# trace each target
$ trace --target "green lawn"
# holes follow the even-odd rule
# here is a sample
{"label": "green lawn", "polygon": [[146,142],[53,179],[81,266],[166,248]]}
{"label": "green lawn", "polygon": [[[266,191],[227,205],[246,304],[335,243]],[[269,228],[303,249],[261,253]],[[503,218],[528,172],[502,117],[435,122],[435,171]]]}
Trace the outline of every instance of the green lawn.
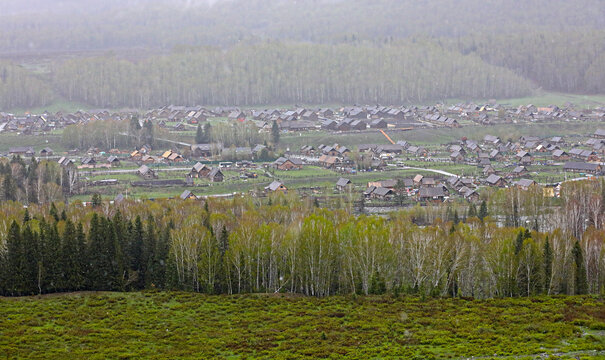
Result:
{"label": "green lawn", "polygon": [[193,293],[153,292],[131,293],[81,293],[19,298],[0,298],[0,352],[8,359],[24,358],[33,359],[283,359],[440,359],[478,357],[512,359],[558,354],[557,358],[588,358],[605,355],[605,302],[593,297],[546,297],[484,300],[399,298],[389,296],[312,298],[290,295],[207,296]]}
{"label": "green lawn", "polygon": [[49,147],[53,149],[58,156],[58,153],[68,151],[61,143],[61,136],[50,134],[39,136],[18,134],[12,133],[4,133],[0,135],[0,152],[8,152],[9,148],[13,147],[28,146],[32,146],[37,153],[44,147]]}

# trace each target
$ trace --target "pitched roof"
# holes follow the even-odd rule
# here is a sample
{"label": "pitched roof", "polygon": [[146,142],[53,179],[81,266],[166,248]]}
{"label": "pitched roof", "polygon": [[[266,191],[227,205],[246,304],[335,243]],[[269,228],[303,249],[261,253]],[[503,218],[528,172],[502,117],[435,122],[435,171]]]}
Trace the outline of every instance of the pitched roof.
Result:
{"label": "pitched roof", "polygon": [[283,186],[284,185],[280,182],[278,181],[274,181],[266,187],[265,188],[265,189],[273,191],[275,191],[281,187],[279,186]]}
{"label": "pitched roof", "polygon": [[426,198],[431,197],[429,198],[438,197],[443,197],[446,195],[442,186],[438,186],[440,187],[423,187],[419,189],[419,196],[422,198]]}
{"label": "pitched roof", "polygon": [[516,182],[516,185],[526,188],[527,188],[535,184],[536,183],[534,180],[528,179],[520,179],[520,180]]}
{"label": "pitched roof", "polygon": [[599,169],[599,165],[594,163],[576,162],[566,162],[564,165],[564,170],[569,170],[590,171],[596,171]]}
{"label": "pitched roof", "polygon": [[336,186],[343,187],[348,185],[352,183],[351,182],[349,179],[343,178],[339,178],[337,182],[336,181]]}
{"label": "pitched roof", "polygon": [[486,182],[490,184],[495,184],[501,180],[502,178],[499,176],[494,174],[490,174],[486,179]]}

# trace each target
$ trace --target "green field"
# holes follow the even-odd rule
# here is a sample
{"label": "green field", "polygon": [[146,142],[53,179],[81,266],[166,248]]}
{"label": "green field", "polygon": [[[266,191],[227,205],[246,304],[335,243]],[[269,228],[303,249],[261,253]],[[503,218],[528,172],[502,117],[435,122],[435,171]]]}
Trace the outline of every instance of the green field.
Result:
{"label": "green field", "polygon": [[192,293],[145,292],[141,293],[81,293],[20,298],[0,298],[0,351],[8,359],[20,358],[37,359],[177,359],[301,359],[408,359],[485,357],[509,359],[534,358],[541,354],[560,354],[555,358],[592,358],[605,356],[605,305],[602,299],[587,297],[522,298],[487,300],[396,298],[389,296],[312,298],[286,295],[208,296]]}

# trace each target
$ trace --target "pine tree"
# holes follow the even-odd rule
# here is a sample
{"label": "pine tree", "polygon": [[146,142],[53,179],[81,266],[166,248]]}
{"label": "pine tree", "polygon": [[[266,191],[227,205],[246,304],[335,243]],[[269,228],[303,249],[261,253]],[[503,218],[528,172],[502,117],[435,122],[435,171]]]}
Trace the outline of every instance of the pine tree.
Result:
{"label": "pine tree", "polygon": [[210,123],[208,122],[204,124],[203,130],[204,138],[204,142],[202,143],[211,143],[212,141],[212,127]]}
{"label": "pine tree", "polygon": [[588,290],[587,278],[585,264],[584,265],[583,253],[579,241],[576,241],[573,248],[572,253],[574,258],[575,268],[575,294],[580,295],[587,294]]}
{"label": "pine tree", "polygon": [[474,203],[471,203],[468,209],[467,219],[468,218],[477,217],[477,211],[476,207]]}
{"label": "pine tree", "polygon": [[16,201],[17,197],[17,187],[15,183],[12,178],[12,174],[8,174],[4,177],[3,184],[4,200],[9,201]]}
{"label": "pine tree", "polygon": [[96,208],[100,206],[102,202],[101,197],[101,195],[97,193],[96,193],[92,195],[91,202],[93,208]]}
{"label": "pine tree", "polygon": [[515,245],[515,255],[517,255],[521,252],[523,245],[524,237],[524,233],[522,229],[518,234],[516,238]]}
{"label": "pine tree", "polygon": [[205,143],[205,139],[204,134],[202,128],[200,124],[198,124],[197,127],[196,134],[195,138],[196,144],[200,144]]}
{"label": "pine tree", "polygon": [[279,144],[280,138],[280,131],[279,126],[277,123],[274,119],[271,131],[271,134],[274,148],[276,149],[278,144]]}
{"label": "pine tree", "polygon": [[88,284],[90,283],[88,279],[90,275],[88,271],[90,268],[90,262],[88,256],[87,246],[86,241],[86,236],[84,232],[82,223],[78,222],[76,229],[77,256],[76,258],[77,262],[77,266],[80,271],[80,275],[77,279],[80,281],[74,284],[75,290],[79,290],[87,288]]}
{"label": "pine tree", "polygon": [[137,215],[134,224],[129,246],[128,253],[129,265],[133,275],[133,277],[130,281],[132,286],[136,289],[142,289],[144,286],[144,280],[143,249],[144,233],[142,219]]}
{"label": "pine tree", "polygon": [[552,274],[552,269],[553,255],[549,240],[547,235],[545,240],[543,254],[544,269],[543,274],[543,289],[545,294],[550,294],[550,282]]}
{"label": "pine tree", "polygon": [[40,248],[39,245],[39,235],[33,231],[28,223],[23,227],[22,235],[24,270],[23,275],[22,294],[26,295],[41,294],[44,289],[42,284],[44,273]]}
{"label": "pine tree", "polygon": [[152,285],[152,281],[155,277],[155,262],[154,264],[156,246],[157,246],[155,222],[152,216],[149,216],[146,222],[146,228],[144,232],[144,238],[142,252],[142,257],[141,262],[143,265],[143,279],[142,288],[148,288]]}
{"label": "pine tree", "polygon": [[51,202],[51,204],[49,212],[50,216],[56,221],[54,222],[58,222],[59,220],[58,212],[56,207],[54,203],[55,202]]}
{"label": "pine tree", "polygon": [[107,265],[104,261],[107,249],[105,249],[103,243],[104,229],[101,218],[94,212],[90,222],[90,229],[88,235],[88,246],[87,257],[89,261],[88,273],[89,287],[92,290],[110,290],[106,288],[106,278],[109,272],[110,272]]}
{"label": "pine tree", "polygon": [[81,289],[83,284],[83,269],[81,269],[81,262],[78,258],[80,251],[77,237],[76,228],[72,221],[67,221],[65,225],[65,229],[63,233],[63,240],[61,250],[61,257],[60,255],[63,280],[63,290],[70,291],[75,291]]}
{"label": "pine tree", "polygon": [[488,213],[486,201],[484,200],[483,200],[480,206],[479,212],[478,215],[479,219],[482,221],[489,215]]}
{"label": "pine tree", "polygon": [[3,277],[6,282],[6,290],[9,295],[22,295],[25,272],[25,257],[20,228],[16,221],[13,221],[10,226],[8,233],[6,244],[7,251],[4,270],[6,272]]}

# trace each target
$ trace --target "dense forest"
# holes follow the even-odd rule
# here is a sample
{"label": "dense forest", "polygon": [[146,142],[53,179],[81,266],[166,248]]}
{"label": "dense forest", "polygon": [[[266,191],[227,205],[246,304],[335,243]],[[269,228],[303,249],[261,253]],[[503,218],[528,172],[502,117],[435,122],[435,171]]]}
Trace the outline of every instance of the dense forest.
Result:
{"label": "dense forest", "polygon": [[268,43],[237,46],[225,51],[213,48],[205,48],[180,52],[170,56],[155,57],[136,63],[112,57],[70,60],[54,70],[54,84],[68,100],[109,107],[125,106],[143,108],[173,103],[192,104],[256,105],[304,102],[317,104],[366,102],[411,103],[436,99],[506,97],[526,95],[530,93],[530,83],[506,69],[485,64],[478,56],[464,56],[436,46],[420,45],[408,42],[395,45],[371,46],[300,44]]}
{"label": "dense forest", "polygon": [[202,205],[196,201],[124,202],[110,205],[95,195],[87,208],[80,205],[32,205],[26,209],[19,203],[7,202],[0,208],[0,291],[8,296],[77,290],[102,290],[175,289],[208,293],[290,292],[309,295],[407,293],[440,296],[504,297],[543,294],[568,294],[603,293],[605,286],[605,184],[596,180],[565,184],[559,212],[547,215],[560,226],[547,232],[539,231],[537,222],[527,221],[530,229],[513,225],[501,227],[489,214],[502,212],[508,199],[517,199],[515,214],[533,213],[536,217],[553,209],[536,201],[535,195],[543,192],[519,192],[513,189],[500,190],[501,195],[461,212],[448,206],[391,213],[389,217],[355,216],[346,210],[326,210],[292,195],[276,195],[263,204],[255,198],[237,198],[230,200],[209,199]]}
{"label": "dense forest", "polygon": [[44,106],[50,103],[55,97],[55,95],[46,81],[39,79],[24,69],[12,63],[5,61],[0,61],[0,110],[18,107]]}
{"label": "dense forest", "polygon": [[449,2],[445,1],[338,0],[272,1],[265,0],[181,1],[147,0],[92,2],[51,1],[29,6],[10,0],[4,0],[6,11],[0,18],[0,53],[7,61],[0,63],[0,110],[45,106],[57,100],[75,101],[95,107],[128,107],[145,108],[169,104],[236,105],[367,103],[403,104],[439,101],[446,99],[477,99],[523,97],[540,88],[550,91],[580,93],[605,93],[605,4],[599,0],[510,2],[502,0]]}

